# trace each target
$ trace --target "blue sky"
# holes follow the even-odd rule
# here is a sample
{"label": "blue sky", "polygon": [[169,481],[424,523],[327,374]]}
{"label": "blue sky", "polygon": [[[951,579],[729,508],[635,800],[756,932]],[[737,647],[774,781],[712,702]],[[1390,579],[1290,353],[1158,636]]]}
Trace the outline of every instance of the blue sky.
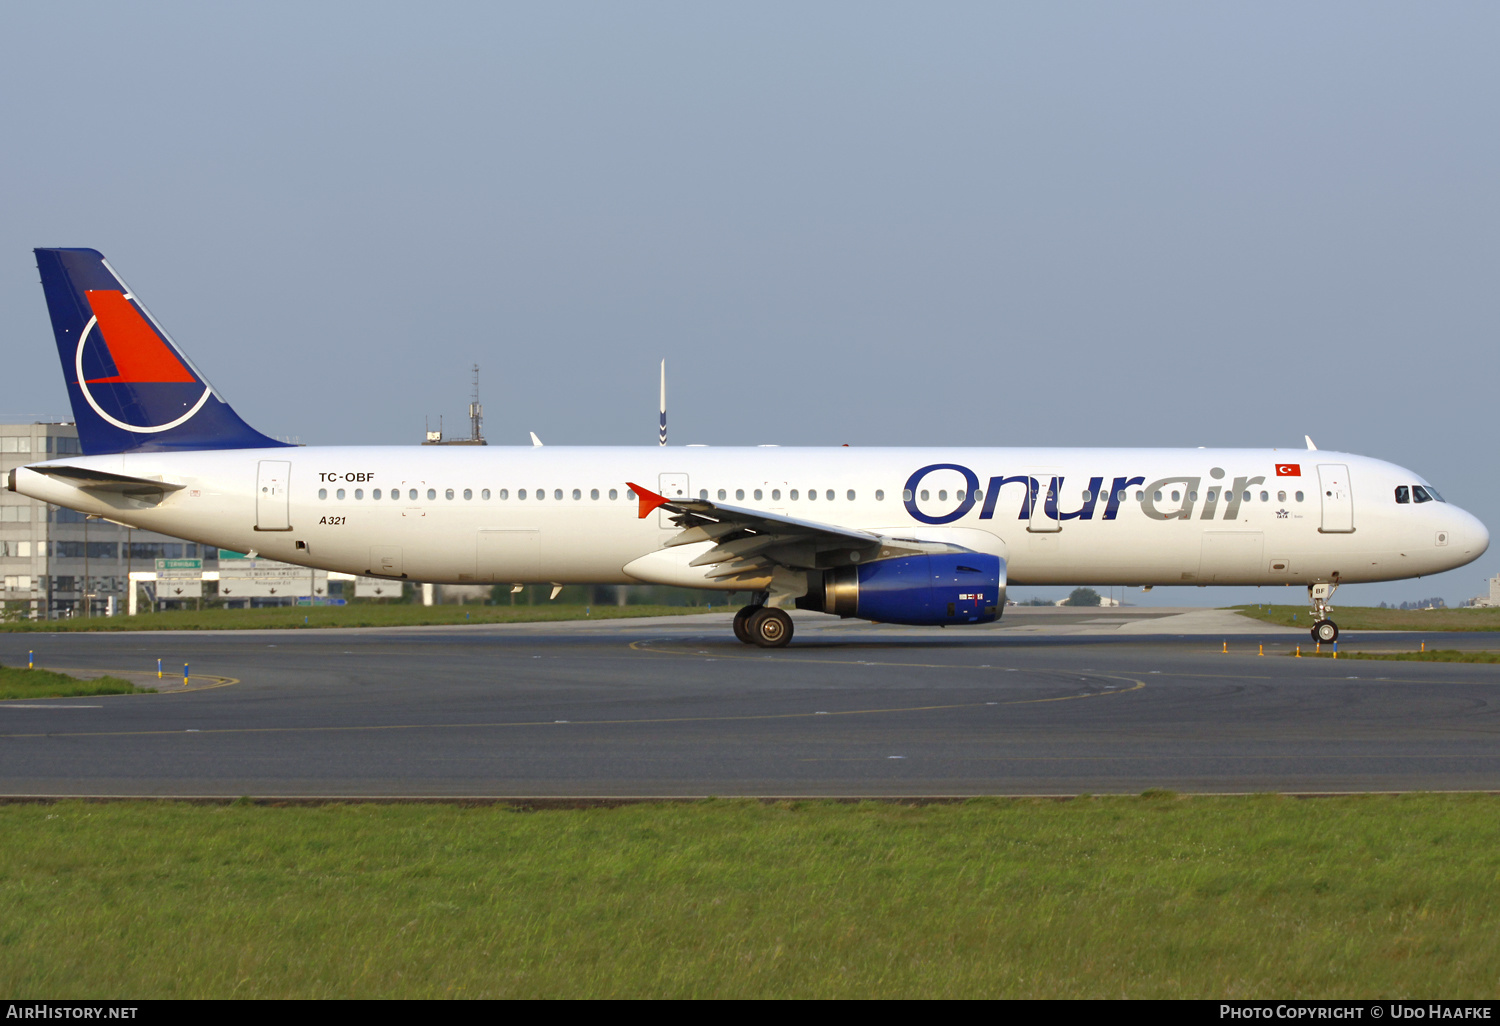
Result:
{"label": "blue sky", "polygon": [[[462,423],[472,363],[480,363],[491,443],[653,443],[657,360],[669,359],[674,443],[1301,446],[1301,438],[1410,465],[1495,529],[1500,487],[1493,472],[1500,160],[1495,4],[384,4],[126,4],[8,5],[0,15],[0,334],[5,346],[0,415],[68,415],[30,248],[85,244],[102,250],[244,416],[266,432],[312,443],[417,442],[426,417]],[[1500,552],[1437,579],[1344,589],[1347,603],[1477,594],[1500,565]],[[1141,602],[1286,600],[1285,591],[1159,589]]]}

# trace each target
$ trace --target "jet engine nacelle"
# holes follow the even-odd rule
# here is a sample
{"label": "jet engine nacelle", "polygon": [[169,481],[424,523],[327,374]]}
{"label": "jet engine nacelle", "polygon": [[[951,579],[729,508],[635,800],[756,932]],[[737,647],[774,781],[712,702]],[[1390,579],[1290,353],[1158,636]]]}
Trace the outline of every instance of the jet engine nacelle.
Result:
{"label": "jet engine nacelle", "polygon": [[971,552],[914,555],[828,570],[810,576],[808,593],[796,600],[796,607],[885,623],[926,626],[994,622],[1005,608],[1006,562],[996,556]]}

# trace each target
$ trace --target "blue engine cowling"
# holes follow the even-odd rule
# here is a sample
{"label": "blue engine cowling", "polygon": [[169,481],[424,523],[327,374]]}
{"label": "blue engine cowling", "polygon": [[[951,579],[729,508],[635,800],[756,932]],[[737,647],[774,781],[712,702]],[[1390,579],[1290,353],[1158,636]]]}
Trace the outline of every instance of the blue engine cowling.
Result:
{"label": "blue engine cowling", "polygon": [[796,600],[796,607],[886,623],[924,626],[987,623],[999,620],[1005,601],[1005,561],[995,556],[972,552],[915,555],[829,570],[811,578],[808,594]]}

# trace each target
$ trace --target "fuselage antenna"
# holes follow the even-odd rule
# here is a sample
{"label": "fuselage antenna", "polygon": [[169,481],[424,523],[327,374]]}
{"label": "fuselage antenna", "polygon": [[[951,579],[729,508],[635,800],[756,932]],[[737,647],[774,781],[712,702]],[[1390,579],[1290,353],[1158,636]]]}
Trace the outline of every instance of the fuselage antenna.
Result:
{"label": "fuselage antenna", "polygon": [[665,379],[665,360],[661,360],[660,375],[659,425],[659,445],[664,447],[667,443],[666,384]]}

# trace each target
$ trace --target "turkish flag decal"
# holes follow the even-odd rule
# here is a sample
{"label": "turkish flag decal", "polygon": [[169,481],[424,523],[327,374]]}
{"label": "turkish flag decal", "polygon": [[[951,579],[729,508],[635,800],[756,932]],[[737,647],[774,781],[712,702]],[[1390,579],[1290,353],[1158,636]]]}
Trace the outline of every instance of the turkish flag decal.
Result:
{"label": "turkish flag decal", "polygon": [[1276,468],[1276,474],[1278,477],[1285,476],[1301,476],[1300,468],[1300,464],[1279,464]]}

